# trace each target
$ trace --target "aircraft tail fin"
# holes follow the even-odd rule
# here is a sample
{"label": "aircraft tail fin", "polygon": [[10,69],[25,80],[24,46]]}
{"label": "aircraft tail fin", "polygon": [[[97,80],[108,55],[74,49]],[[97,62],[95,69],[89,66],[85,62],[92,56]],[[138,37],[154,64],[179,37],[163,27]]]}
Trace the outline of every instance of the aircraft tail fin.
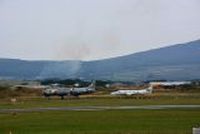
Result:
{"label": "aircraft tail fin", "polygon": [[151,87],[150,85],[147,90],[148,91],[150,92],[148,93],[152,93],[153,89],[152,85]]}
{"label": "aircraft tail fin", "polygon": [[97,82],[93,81],[92,82],[89,86],[89,88],[93,88],[95,91],[95,87],[96,83]]}

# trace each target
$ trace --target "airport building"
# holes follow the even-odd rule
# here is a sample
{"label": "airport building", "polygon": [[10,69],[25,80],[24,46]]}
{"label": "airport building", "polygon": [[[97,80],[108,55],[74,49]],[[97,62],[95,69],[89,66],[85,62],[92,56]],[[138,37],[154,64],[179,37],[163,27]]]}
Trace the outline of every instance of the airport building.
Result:
{"label": "airport building", "polygon": [[174,81],[170,82],[151,82],[149,83],[151,87],[155,88],[153,89],[158,88],[174,88],[180,86],[189,85],[192,83],[189,81]]}

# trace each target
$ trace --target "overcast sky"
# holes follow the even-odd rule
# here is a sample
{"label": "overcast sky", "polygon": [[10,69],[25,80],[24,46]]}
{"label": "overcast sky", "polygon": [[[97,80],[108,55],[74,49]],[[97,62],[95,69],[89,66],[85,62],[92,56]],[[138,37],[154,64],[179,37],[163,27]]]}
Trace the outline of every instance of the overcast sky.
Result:
{"label": "overcast sky", "polygon": [[200,39],[200,0],[0,0],[0,58],[18,58],[32,60],[64,60],[73,59],[90,60],[106,58],[129,54],[137,52],[190,41]]}

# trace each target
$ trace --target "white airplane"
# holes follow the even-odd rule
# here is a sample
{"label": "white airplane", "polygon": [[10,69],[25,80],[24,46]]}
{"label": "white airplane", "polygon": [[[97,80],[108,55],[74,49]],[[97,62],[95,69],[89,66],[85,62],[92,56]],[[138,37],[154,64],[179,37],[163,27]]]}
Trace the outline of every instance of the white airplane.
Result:
{"label": "white airplane", "polygon": [[153,89],[151,86],[150,87],[146,89],[136,90],[120,90],[112,92],[111,91],[111,95],[127,95],[128,96],[142,94],[151,94]]}

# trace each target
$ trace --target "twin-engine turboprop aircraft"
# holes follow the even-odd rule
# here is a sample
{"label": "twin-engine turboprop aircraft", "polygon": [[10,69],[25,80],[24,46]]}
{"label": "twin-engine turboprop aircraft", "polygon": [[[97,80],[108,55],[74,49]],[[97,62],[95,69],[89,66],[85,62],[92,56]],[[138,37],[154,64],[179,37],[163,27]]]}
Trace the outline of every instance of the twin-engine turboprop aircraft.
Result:
{"label": "twin-engine turboprop aircraft", "polygon": [[49,98],[51,96],[60,96],[62,100],[63,98],[64,100],[64,96],[68,95],[79,96],[79,95],[92,93],[96,91],[95,87],[95,83],[93,82],[87,87],[82,87],[78,88],[80,87],[71,88],[61,87],[56,85],[48,87],[45,90],[44,88],[43,94],[44,96]]}
{"label": "twin-engine turboprop aircraft", "polygon": [[77,88],[72,88],[70,92],[71,95],[78,96],[79,95],[92,93],[96,91],[95,87],[95,83],[91,83],[88,87],[83,87],[79,88],[75,87]]}

